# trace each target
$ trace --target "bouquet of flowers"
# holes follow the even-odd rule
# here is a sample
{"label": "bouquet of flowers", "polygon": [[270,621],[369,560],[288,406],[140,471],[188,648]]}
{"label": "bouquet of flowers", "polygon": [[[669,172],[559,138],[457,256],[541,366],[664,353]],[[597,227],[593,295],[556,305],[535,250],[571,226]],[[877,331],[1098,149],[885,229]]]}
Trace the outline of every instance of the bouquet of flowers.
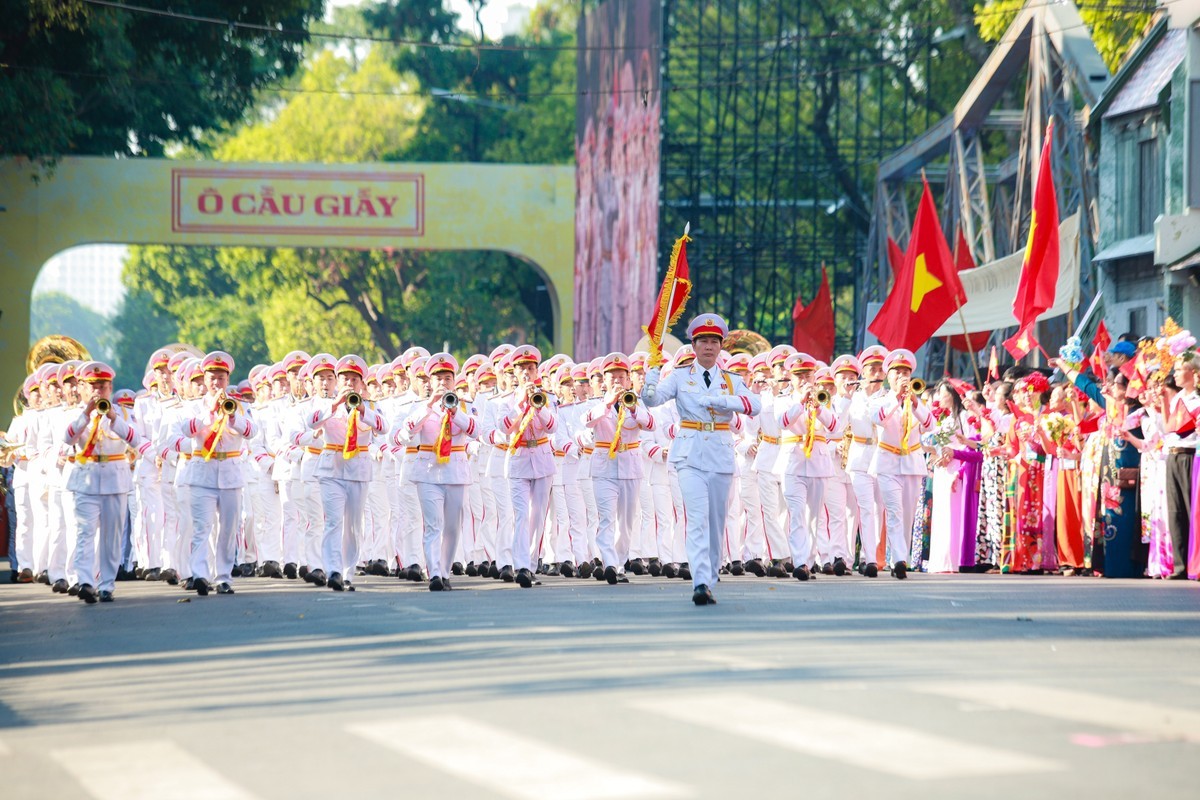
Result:
{"label": "bouquet of flowers", "polygon": [[1042,429],[1049,438],[1057,445],[1061,445],[1068,441],[1076,428],[1073,418],[1067,415],[1055,412],[1044,415],[1041,420]]}

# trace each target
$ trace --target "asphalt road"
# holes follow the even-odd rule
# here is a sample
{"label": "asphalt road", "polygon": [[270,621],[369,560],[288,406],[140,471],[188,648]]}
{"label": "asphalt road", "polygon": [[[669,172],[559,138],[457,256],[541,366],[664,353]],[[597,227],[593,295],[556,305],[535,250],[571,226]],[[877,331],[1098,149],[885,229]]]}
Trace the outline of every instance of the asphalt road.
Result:
{"label": "asphalt road", "polygon": [[117,603],[91,606],[50,594],[44,585],[0,586],[0,790],[4,798],[109,798],[506,797],[512,798],[807,797],[1050,797],[1194,796],[1200,753],[1200,586],[1190,582],[1124,582],[1085,578],[914,575],[908,580],[823,577],[815,582],[734,577],[716,588],[719,606],[695,608],[683,582],[640,577],[626,587],[552,577],[530,591],[484,579],[456,578],[456,592],[436,594],[394,579],[360,578],[358,592],[341,594],[288,581],[240,580],[236,596],[199,598],[162,584],[118,583]]}

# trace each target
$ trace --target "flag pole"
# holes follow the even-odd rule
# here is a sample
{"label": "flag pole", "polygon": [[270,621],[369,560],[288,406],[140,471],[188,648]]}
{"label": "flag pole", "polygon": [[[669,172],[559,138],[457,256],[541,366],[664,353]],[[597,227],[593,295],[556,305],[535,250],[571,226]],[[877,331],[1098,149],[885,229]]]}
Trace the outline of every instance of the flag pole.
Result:
{"label": "flag pole", "polygon": [[[664,320],[661,333],[660,333],[658,342],[655,343],[657,351],[661,357],[663,344],[667,331],[670,310],[673,306],[677,284],[673,281],[667,305],[668,319]],[[685,229],[683,235],[684,238],[688,237],[690,230],[690,221],[685,223]]]}
{"label": "flag pole", "polygon": [[[964,331],[964,336],[967,346],[976,379],[977,385],[981,390],[984,386],[975,354],[968,330],[966,321],[963,313],[961,304],[955,295],[955,300],[957,312]],[[947,346],[949,349],[949,337],[947,340]]]}

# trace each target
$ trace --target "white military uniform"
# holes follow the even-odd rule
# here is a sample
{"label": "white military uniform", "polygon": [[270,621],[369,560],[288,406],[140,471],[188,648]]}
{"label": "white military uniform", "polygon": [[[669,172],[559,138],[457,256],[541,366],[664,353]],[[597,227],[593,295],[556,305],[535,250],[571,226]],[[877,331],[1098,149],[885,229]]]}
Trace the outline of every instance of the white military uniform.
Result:
{"label": "white military uniform", "polygon": [[915,514],[927,469],[920,439],[922,433],[932,427],[933,417],[928,408],[920,401],[913,403],[907,413],[893,390],[876,396],[868,405],[878,432],[877,447],[869,470],[877,479],[885,519],[890,563],[908,562]]}
{"label": "white military uniform", "polygon": [[[633,408],[624,411],[601,400],[584,415],[584,423],[591,428],[595,440],[590,465],[590,473],[599,516],[596,542],[604,567],[613,567],[620,570],[625,562],[639,520],[636,513],[640,485],[644,475],[640,445],[639,430],[653,431],[654,419],[640,402]],[[623,418],[618,429],[618,417]],[[616,540],[620,526],[620,541]]]}
{"label": "white military uniform", "polygon": [[[751,393],[739,376],[719,370],[715,365],[706,370],[696,361],[690,367],[677,369],[660,382],[660,369],[654,368],[647,370],[643,401],[652,408],[674,399],[679,418],[678,429],[670,450],[669,460],[677,472],[686,520],[686,548],[694,586],[713,586],[717,583],[721,544],[734,468],[734,444],[729,425],[735,413],[758,415],[760,408],[758,396]],[[703,380],[706,371],[710,380]]]}

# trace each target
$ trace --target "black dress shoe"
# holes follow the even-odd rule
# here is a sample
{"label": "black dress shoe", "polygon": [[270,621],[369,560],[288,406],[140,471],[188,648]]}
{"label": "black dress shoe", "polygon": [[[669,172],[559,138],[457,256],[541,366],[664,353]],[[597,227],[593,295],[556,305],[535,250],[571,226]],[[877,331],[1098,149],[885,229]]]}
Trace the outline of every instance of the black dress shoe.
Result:
{"label": "black dress shoe", "polygon": [[489,565],[488,577],[495,580],[499,580],[502,576],[502,572],[498,564],[494,561]]}
{"label": "black dress shoe", "polygon": [[756,559],[758,558],[747,561],[744,566],[746,571],[747,572],[758,577],[763,577],[767,574],[761,559]]}
{"label": "black dress shoe", "polygon": [[544,574],[548,576],[558,576],[561,574],[560,569],[560,565],[556,563],[549,565]]}
{"label": "black dress shoe", "polygon": [[179,579],[178,572],[173,569],[169,568],[161,571],[161,578],[169,585],[175,586],[179,584]]}
{"label": "black dress shoe", "polygon": [[18,574],[16,582],[19,583],[33,583],[33,576],[32,571],[28,568],[23,568]]}
{"label": "black dress shoe", "polygon": [[36,576],[36,581],[45,585],[50,585],[49,575],[47,571],[43,570]]}
{"label": "black dress shoe", "polygon": [[284,573],[277,562],[273,560],[268,560],[263,563],[261,572],[263,577],[267,578],[280,579],[284,578]]}
{"label": "black dress shoe", "polygon": [[193,577],[189,577],[183,584],[183,589],[186,591],[194,591],[195,585],[195,580]]}
{"label": "black dress shoe", "polygon": [[97,602],[97,596],[96,591],[92,585],[88,584],[82,584],[80,588],[78,595],[81,600],[88,604],[93,604]]}
{"label": "black dress shoe", "polygon": [[211,587],[207,580],[202,578],[193,578],[193,587],[199,596],[208,596]]}
{"label": "black dress shoe", "polygon": [[667,563],[662,566],[662,576],[668,579],[672,579],[678,577],[678,566],[674,563]]}
{"label": "black dress shoe", "polygon": [[471,577],[475,577],[479,575],[478,568],[475,563],[476,562],[470,561],[466,566],[464,571],[467,576]]}
{"label": "black dress shoe", "polygon": [[728,565],[723,565],[719,568],[718,573],[720,575],[726,575],[730,574],[730,569]]}
{"label": "black dress shoe", "polygon": [[809,571],[811,579],[816,580],[819,575],[823,574],[822,571],[817,563],[815,563],[809,567]]}
{"label": "black dress shoe", "polygon": [[692,597],[692,602],[698,606],[716,604],[716,601],[707,585],[701,584],[695,588]]}
{"label": "black dress shoe", "polygon": [[452,564],[451,571],[452,575],[457,576],[461,576],[465,574],[464,565],[460,562],[455,562]]}
{"label": "black dress shoe", "polygon": [[742,576],[745,572],[744,564],[740,561],[733,561],[730,566],[730,574],[734,576]]}
{"label": "black dress shoe", "polygon": [[142,578],[147,581],[158,581],[162,580],[162,570],[159,568],[153,568],[145,571]]}
{"label": "black dress shoe", "polygon": [[516,582],[523,588],[531,588],[534,582],[533,576],[530,570],[522,568],[516,573]]}
{"label": "black dress shoe", "polygon": [[216,593],[220,595],[234,595],[234,590],[230,584],[226,582],[221,582],[216,589]]}
{"label": "black dress shoe", "polygon": [[432,592],[440,592],[444,590],[443,579],[439,576],[435,576],[430,580],[428,588]]}
{"label": "black dress shoe", "polygon": [[64,594],[68,593],[69,589],[69,585],[65,579],[58,579],[52,584],[51,588],[52,592]]}
{"label": "black dress shoe", "polygon": [[284,577],[288,579],[296,579],[298,576],[298,569],[296,563],[289,562],[284,565],[283,570]]}
{"label": "black dress shoe", "polygon": [[643,575],[646,571],[645,562],[640,558],[631,559],[630,565],[627,571],[635,575]]}
{"label": "black dress shoe", "polygon": [[451,591],[453,588],[448,578],[443,578],[443,591]]}
{"label": "black dress shoe", "polygon": [[[241,565],[235,565],[231,571],[231,576],[235,578],[243,577],[243,570]],[[250,577],[249,573],[246,577]]]}
{"label": "black dress shoe", "polygon": [[906,579],[907,575],[907,564],[903,561],[898,561],[892,568],[891,573],[894,578],[901,580]]}
{"label": "black dress shoe", "polygon": [[831,576],[835,574],[835,571],[832,563],[826,562],[823,566],[821,570],[822,573],[828,576]]}
{"label": "black dress shoe", "polygon": [[138,568],[133,571],[127,570],[123,565],[119,565],[115,581],[126,581],[136,579],[140,579],[142,570]]}
{"label": "black dress shoe", "polygon": [[684,580],[692,580],[692,575],[689,564],[685,562],[680,565],[678,571],[678,577]]}
{"label": "black dress shoe", "polygon": [[863,569],[863,575],[868,578],[876,578],[878,575],[878,566],[873,562],[868,562]]}
{"label": "black dress shoe", "polygon": [[592,576],[595,580],[600,581],[605,581],[605,569],[601,567],[598,567],[593,570]]}
{"label": "black dress shoe", "polygon": [[76,583],[71,585],[67,592],[68,596],[78,597],[80,590],[80,584]]}
{"label": "black dress shoe", "polygon": [[301,579],[308,581],[308,577],[310,573],[309,567],[306,565],[301,565],[297,570],[297,576]]}
{"label": "black dress shoe", "polygon": [[99,592],[99,602],[106,603],[110,603],[114,601],[114,596],[112,591],[103,590]]}
{"label": "black dress shoe", "polygon": [[506,565],[499,571],[499,576],[502,581],[508,583],[514,582],[516,576],[511,565]]}
{"label": "black dress shoe", "polygon": [[576,572],[575,567],[572,561],[568,560],[563,562],[559,566],[559,574],[564,577],[571,578],[575,577]]}
{"label": "black dress shoe", "polygon": [[808,581],[811,576],[808,567],[801,565],[793,570],[793,577],[800,581]]}
{"label": "black dress shoe", "polygon": [[307,579],[313,584],[318,587],[324,587],[328,581],[323,570],[319,569],[314,569],[310,571]]}
{"label": "black dress shoe", "polygon": [[580,562],[578,573],[579,577],[583,579],[589,578],[593,574],[594,566],[590,560]]}
{"label": "black dress shoe", "polygon": [[345,591],[345,583],[342,574],[337,572],[329,574],[328,585],[332,590],[340,592]]}
{"label": "black dress shoe", "polygon": [[607,566],[604,571],[604,580],[611,585],[616,585],[618,581],[618,574],[616,568],[612,566]]}
{"label": "black dress shoe", "polygon": [[415,582],[422,582],[423,578],[421,569],[419,565],[415,564],[409,566],[407,573],[408,580]]}
{"label": "black dress shoe", "polygon": [[833,571],[836,576],[845,576],[848,572],[847,566],[844,560],[840,557],[835,559],[833,566]]}
{"label": "black dress shoe", "polygon": [[662,564],[660,559],[656,557],[651,557],[648,562],[646,570],[648,574],[653,577],[659,577],[662,573]]}

